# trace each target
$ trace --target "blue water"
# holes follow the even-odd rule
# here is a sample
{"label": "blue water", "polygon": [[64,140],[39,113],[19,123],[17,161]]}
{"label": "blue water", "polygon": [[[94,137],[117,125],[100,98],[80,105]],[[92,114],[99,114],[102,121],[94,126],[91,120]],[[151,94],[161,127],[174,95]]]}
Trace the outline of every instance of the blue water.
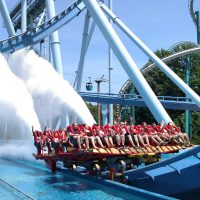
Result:
{"label": "blue water", "polygon": [[[0,179],[1,179],[16,187],[18,189],[35,199],[41,200],[58,199],[63,199],[78,200],[76,199],[85,200],[102,200],[104,199],[109,200],[132,199],[142,199],[133,196],[132,197],[116,194],[116,192],[110,188],[107,189],[98,187],[93,183],[86,182],[82,180],[77,179],[77,177],[59,172],[55,174],[53,174],[47,170],[44,166],[35,163],[19,162],[8,160],[0,159]],[[20,193],[0,182],[0,199],[3,200],[23,199],[27,199],[24,195],[20,196]]]}
{"label": "blue water", "polygon": [[[123,194],[110,188],[101,188],[94,183],[78,179],[77,176],[66,174],[59,172],[53,174],[45,167],[43,163],[35,162],[19,161],[0,159],[0,179],[7,182],[18,189],[22,191],[26,194],[37,200],[44,199],[48,200],[53,199],[66,199],[75,200],[79,199],[84,200],[100,200],[104,199],[109,200],[132,199],[142,199],[137,197],[133,195]],[[27,199],[27,197],[11,187],[0,181],[0,200]],[[165,154],[167,155],[162,155],[162,159],[165,159],[174,156],[173,154]]]}
{"label": "blue water", "polygon": [[23,196],[25,195],[21,194],[18,192],[14,190],[5,184],[0,183],[0,199],[13,200],[18,199],[22,200],[24,199],[26,200],[27,198]]}

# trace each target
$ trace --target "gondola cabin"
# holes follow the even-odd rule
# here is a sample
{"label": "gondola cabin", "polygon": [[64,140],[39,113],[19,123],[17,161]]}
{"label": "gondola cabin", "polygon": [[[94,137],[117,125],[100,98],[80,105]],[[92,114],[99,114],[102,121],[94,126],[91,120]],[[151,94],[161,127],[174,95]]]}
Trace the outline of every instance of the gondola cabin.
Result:
{"label": "gondola cabin", "polygon": [[93,85],[91,81],[91,78],[89,76],[90,81],[87,83],[86,84],[86,90],[88,91],[92,91],[93,87]]}
{"label": "gondola cabin", "polygon": [[89,83],[86,83],[86,90],[88,91],[92,91],[93,87],[92,83],[91,82],[87,82]]}

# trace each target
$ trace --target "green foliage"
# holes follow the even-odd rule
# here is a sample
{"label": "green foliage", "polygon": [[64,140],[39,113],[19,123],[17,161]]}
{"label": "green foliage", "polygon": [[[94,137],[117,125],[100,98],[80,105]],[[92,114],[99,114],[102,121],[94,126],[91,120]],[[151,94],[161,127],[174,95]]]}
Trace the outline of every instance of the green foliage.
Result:
{"label": "green foliage", "polygon": [[87,106],[90,111],[96,122],[98,121],[97,118],[98,120],[97,113],[97,105],[94,105],[90,103],[86,103]]}
{"label": "green foliage", "polygon": [[[98,121],[97,106],[96,104],[86,103],[87,106],[90,111],[96,122]],[[114,120],[116,120],[118,118],[119,114],[120,106],[118,105],[113,105]],[[101,124],[102,122],[102,113],[101,115]],[[109,117],[109,112],[108,114],[108,119]]]}

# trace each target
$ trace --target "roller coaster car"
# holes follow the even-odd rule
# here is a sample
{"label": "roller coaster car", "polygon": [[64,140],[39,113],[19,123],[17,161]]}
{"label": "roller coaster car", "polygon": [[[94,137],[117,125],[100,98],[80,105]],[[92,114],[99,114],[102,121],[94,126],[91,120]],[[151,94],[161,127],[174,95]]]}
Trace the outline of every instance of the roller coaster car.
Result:
{"label": "roller coaster car", "polygon": [[122,172],[125,170],[132,169],[139,166],[142,163],[148,164],[159,161],[160,157],[160,154],[173,153],[177,152],[182,149],[186,147],[176,145],[178,146],[154,146],[142,148],[134,148],[130,147],[126,148],[108,148],[102,149],[104,148],[93,149],[90,151],[80,151],[76,148],[68,147],[66,152],[62,152],[60,151],[56,153],[50,153],[44,152],[37,154],[32,155],[37,159],[44,160],[49,169],[53,172],[56,172],[56,165],[57,161],[62,161],[65,167],[73,169],[76,169],[76,166],[84,166],[89,174],[98,174],[102,171],[109,170],[113,170],[116,172]]}

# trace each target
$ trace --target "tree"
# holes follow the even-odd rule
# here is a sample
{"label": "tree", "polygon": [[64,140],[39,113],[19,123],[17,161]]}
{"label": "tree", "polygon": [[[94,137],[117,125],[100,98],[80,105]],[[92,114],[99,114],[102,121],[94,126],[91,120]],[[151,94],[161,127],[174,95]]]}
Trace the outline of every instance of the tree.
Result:
{"label": "tree", "polygon": [[97,122],[98,117],[97,116],[97,106],[90,103],[86,103],[87,106],[95,120]]}

